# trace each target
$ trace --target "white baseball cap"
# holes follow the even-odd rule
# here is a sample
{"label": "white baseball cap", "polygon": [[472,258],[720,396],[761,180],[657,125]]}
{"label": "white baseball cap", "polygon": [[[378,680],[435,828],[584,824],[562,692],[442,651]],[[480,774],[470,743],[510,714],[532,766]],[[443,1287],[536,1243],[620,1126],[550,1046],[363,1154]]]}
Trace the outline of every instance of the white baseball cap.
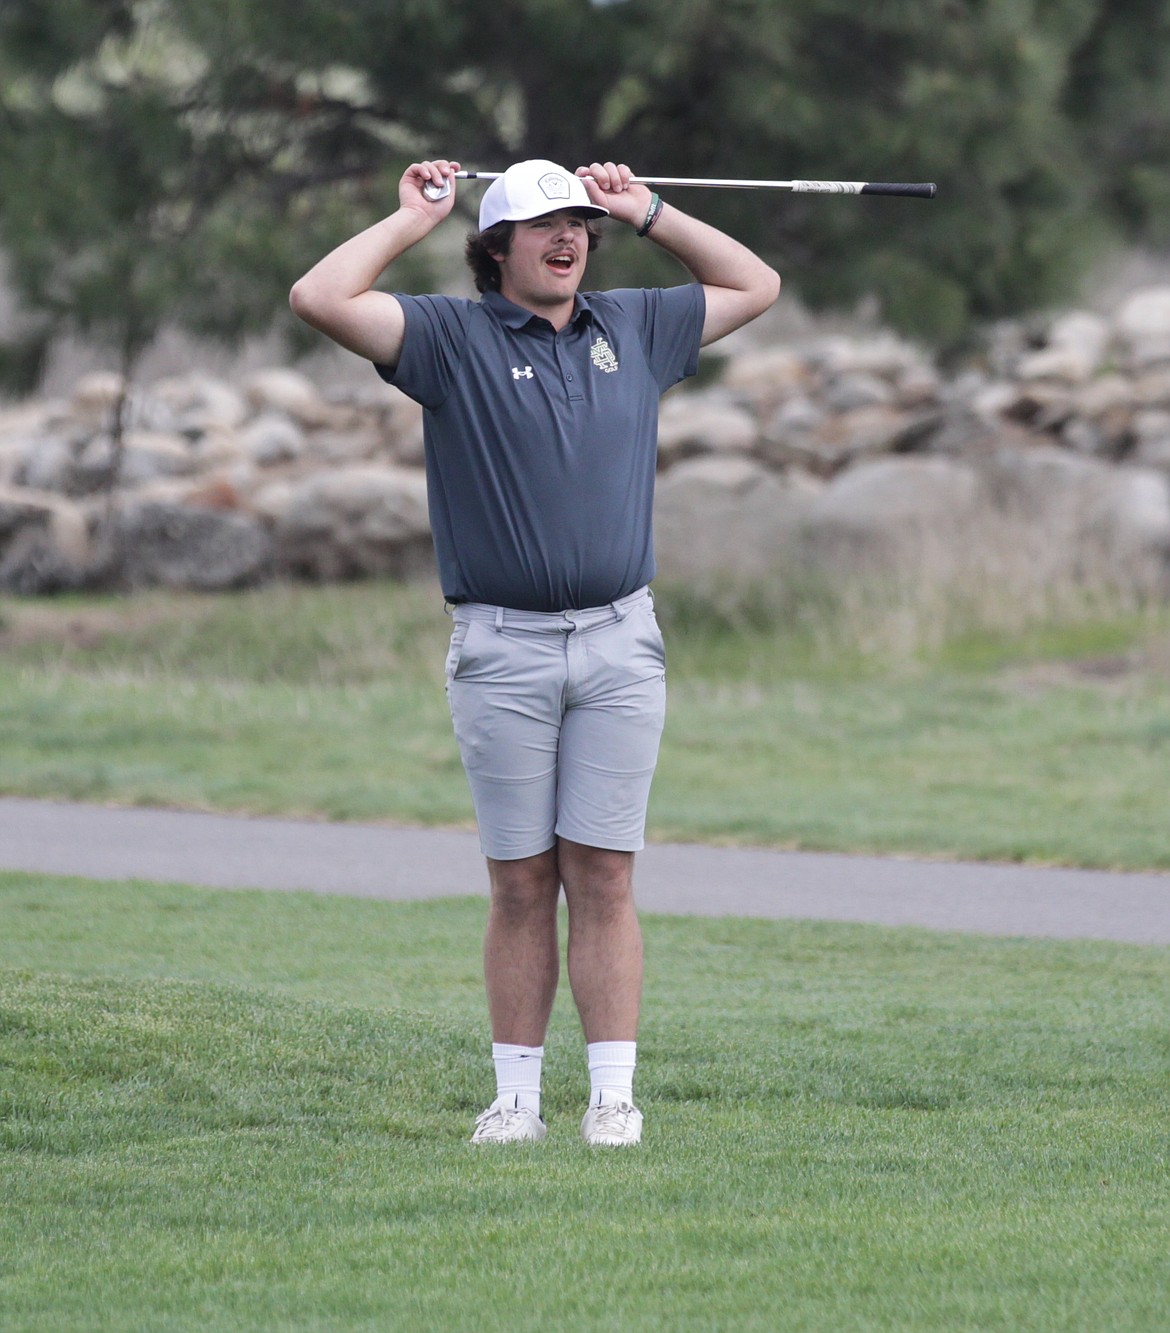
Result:
{"label": "white baseball cap", "polygon": [[514,164],[489,185],[482,198],[479,213],[479,228],[481,232],[501,221],[523,221],[562,209],[579,208],[595,216],[608,216],[609,210],[592,203],[581,179],[553,162],[541,159],[533,159]]}

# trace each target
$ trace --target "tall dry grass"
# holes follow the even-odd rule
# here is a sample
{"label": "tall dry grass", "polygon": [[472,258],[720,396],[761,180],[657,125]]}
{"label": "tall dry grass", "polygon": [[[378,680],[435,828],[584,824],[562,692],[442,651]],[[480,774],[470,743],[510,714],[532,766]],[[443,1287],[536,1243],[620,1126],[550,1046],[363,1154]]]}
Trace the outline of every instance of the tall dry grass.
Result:
{"label": "tall dry grass", "polygon": [[657,589],[665,615],[685,630],[787,632],[805,640],[813,656],[828,661],[842,657],[869,659],[903,667],[933,659],[957,641],[989,636],[998,640],[1021,638],[1039,630],[1149,621],[1151,627],[1163,622],[1170,607],[1170,555],[1154,548],[1136,549],[1096,535],[1076,542],[1058,528],[1026,524],[1011,515],[984,512],[977,521],[945,536],[935,528],[900,531],[895,542],[878,549],[848,551],[829,561],[796,538],[769,578],[749,583],[714,579]]}

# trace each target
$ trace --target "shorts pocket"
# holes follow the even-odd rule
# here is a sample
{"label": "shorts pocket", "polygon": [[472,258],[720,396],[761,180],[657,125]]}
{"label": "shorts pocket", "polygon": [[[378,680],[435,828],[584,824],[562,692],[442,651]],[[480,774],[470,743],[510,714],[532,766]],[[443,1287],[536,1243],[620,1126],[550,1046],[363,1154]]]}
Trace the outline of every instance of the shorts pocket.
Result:
{"label": "shorts pocket", "polygon": [[649,602],[641,612],[638,636],[639,644],[649,652],[658,666],[665,671],[666,659],[665,642],[652,605]]}
{"label": "shorts pocket", "polygon": [[455,678],[461,661],[468,633],[474,623],[468,620],[454,623],[445,664],[445,675],[448,681]]}

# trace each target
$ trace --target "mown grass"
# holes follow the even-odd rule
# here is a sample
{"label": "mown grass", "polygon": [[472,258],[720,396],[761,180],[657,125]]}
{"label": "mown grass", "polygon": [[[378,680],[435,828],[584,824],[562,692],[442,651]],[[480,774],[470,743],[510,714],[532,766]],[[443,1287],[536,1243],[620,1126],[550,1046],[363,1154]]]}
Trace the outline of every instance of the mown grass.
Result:
{"label": "mown grass", "polygon": [[0,1322],[7,1329],[584,1329],[1152,1330],[1165,1328],[1170,1202],[1165,1094],[1170,1068],[1168,952],[1122,945],[988,939],[826,924],[647,918],[648,979],[637,1083],[648,1126],[641,1150],[592,1154],[576,1136],[586,1082],[580,1037],[568,1001],[558,1001],[546,1053],[547,1142],[517,1151],[474,1151],[464,1140],[491,1083],[477,961],[483,903],[465,900],[410,904],[72,881],[8,874],[0,880]]}
{"label": "mown grass", "polygon": [[[869,618],[812,600],[772,606],[689,596],[667,589],[660,597],[671,677],[668,725],[649,816],[652,837],[769,844],[810,849],[907,853],[1134,868],[1170,868],[1164,792],[1170,787],[1170,620],[1165,613],[1114,612],[996,627],[956,620],[937,641],[921,626],[922,608],[878,607]],[[441,670],[448,624],[435,589],[381,584],[324,589],[281,587],[216,599],[151,594],[125,599],[0,604],[0,790],[27,795],[355,819],[468,825],[473,817],[443,698]]]}

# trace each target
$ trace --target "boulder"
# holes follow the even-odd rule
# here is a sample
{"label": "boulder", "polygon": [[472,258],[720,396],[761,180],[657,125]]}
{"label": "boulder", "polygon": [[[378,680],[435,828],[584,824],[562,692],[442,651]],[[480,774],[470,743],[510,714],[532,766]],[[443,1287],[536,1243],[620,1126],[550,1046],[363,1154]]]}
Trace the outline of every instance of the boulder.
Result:
{"label": "boulder", "polygon": [[756,415],[766,417],[787,397],[807,391],[811,387],[813,376],[804,358],[796,351],[787,347],[775,347],[734,356],[729,360],[721,378],[721,384],[751,406]]}
{"label": "boulder", "polygon": [[1155,368],[1139,375],[1132,381],[1131,394],[1131,401],[1138,406],[1156,408],[1170,408],[1170,368]]}
{"label": "boulder", "polygon": [[894,386],[887,380],[867,371],[851,371],[829,377],[822,391],[823,402],[831,412],[846,413],[865,408],[888,406],[895,401],[896,393]]}
{"label": "boulder", "polygon": [[24,441],[7,439],[0,437],[0,486],[6,486],[14,484],[22,465],[25,451]]}
{"label": "boulder", "polygon": [[175,416],[169,405],[158,397],[153,387],[132,382],[127,389],[125,379],[120,373],[112,371],[96,371],[83,376],[76,384],[68,406],[69,416],[73,421],[94,431],[109,431],[113,429],[114,416],[121,400],[122,429],[170,432],[175,428]]}
{"label": "boulder", "polygon": [[1170,286],[1161,286],[1139,291],[1130,296],[1115,313],[1114,326],[1117,339],[1127,354],[1131,365],[1140,369],[1170,360]]}
{"label": "boulder", "polygon": [[1062,444],[1073,452],[1097,456],[1104,456],[1111,452],[1110,437],[1101,424],[1081,416],[1075,415],[1067,419],[1060,428],[1059,437]]}
{"label": "boulder", "polygon": [[831,476],[861,459],[895,450],[900,439],[910,423],[906,414],[896,408],[873,406],[846,412],[825,414],[819,424],[808,429],[794,430],[785,424],[783,411],[774,418],[760,446],[760,455],[775,465],[800,467],[822,477]]}
{"label": "boulder", "polygon": [[892,334],[885,333],[870,337],[835,336],[815,341],[806,350],[806,358],[809,365],[818,369],[826,378],[849,374],[866,374],[894,381],[900,377],[923,366],[927,359],[919,349]]}
{"label": "boulder", "polygon": [[311,475],[292,484],[288,491],[277,496],[265,490],[253,501],[260,512],[275,513],[274,531],[280,568],[289,574],[324,581],[371,576],[410,577],[434,569],[424,474],[418,471],[394,467],[355,466]]}
{"label": "boulder", "polygon": [[1008,415],[1020,391],[1013,381],[1001,379],[989,379],[978,376],[961,376],[944,393],[943,400],[947,410],[972,413],[989,421]]}
{"label": "boulder", "polygon": [[1038,446],[1024,450],[1004,450],[984,462],[982,471],[993,505],[1027,537],[1029,549],[1057,576],[1062,573],[1092,588],[1121,588],[1145,594],[1166,589],[1170,563],[1170,477],[1147,467],[1120,468],[1051,446]]}
{"label": "boulder", "polygon": [[716,392],[680,394],[664,402],[660,417],[658,440],[658,467],[665,470],[682,459],[705,454],[750,454],[759,439],[759,429],[755,416],[743,406],[724,393]]}
{"label": "boulder", "polygon": [[334,416],[333,410],[310,379],[296,371],[280,367],[275,367],[254,372],[245,379],[243,387],[247,401],[256,412],[276,412],[292,419],[303,427],[310,428],[328,424]]}
{"label": "boulder", "polygon": [[0,589],[22,595],[43,595],[82,588],[94,582],[98,573],[85,514],[79,506],[54,494],[13,487],[0,487]]}
{"label": "boulder", "polygon": [[784,401],[775,411],[767,422],[756,448],[757,456],[771,466],[780,469],[799,468],[816,475],[826,475],[835,469],[833,461],[823,457],[817,445],[818,432],[824,428],[829,418],[827,410],[810,396],[799,394]]}
{"label": "boulder", "polygon": [[192,460],[196,472],[205,472],[239,467],[251,471],[255,471],[255,466],[238,434],[217,427],[210,430],[190,446]]}
{"label": "boulder", "polygon": [[256,518],[246,514],[165,501],[129,499],[122,504],[114,518],[113,543],[117,552],[120,581],[129,587],[154,586],[212,591],[242,588],[262,583],[274,573],[274,542],[266,526]]}
{"label": "boulder", "polygon": [[187,375],[168,377],[153,384],[154,396],[170,410],[174,430],[195,440],[213,431],[229,432],[241,427],[249,415],[249,406],[243,394],[233,386],[206,374],[191,373]]}
{"label": "boulder", "polygon": [[[1113,468],[1085,510],[1085,542],[1079,567],[1089,585],[1116,588],[1141,598],[1170,596],[1170,475],[1149,467]],[[1091,563],[1096,555],[1100,566]]]}
{"label": "boulder", "polygon": [[1095,377],[1076,392],[1071,399],[1074,412],[1079,416],[1097,418],[1131,406],[1135,399],[1136,383],[1128,377],[1115,372]]}
{"label": "boulder", "polygon": [[189,507],[204,508],[226,511],[242,510],[248,507],[237,480],[229,473],[213,473],[188,482],[182,494],[182,502]]}
{"label": "boulder", "polygon": [[941,458],[899,457],[868,461],[839,474],[813,501],[804,526],[805,546],[815,564],[832,569],[855,569],[882,574],[919,569],[961,549],[965,540],[987,513],[985,493],[977,473],[967,464]]}
{"label": "boulder", "polygon": [[693,586],[759,581],[777,568],[791,548],[802,521],[820,487],[809,478],[796,474],[780,476],[746,457],[706,456],[681,463],[660,479],[656,489],[654,517],[655,545],[659,576],[664,580],[685,580]]}
{"label": "boulder", "polygon": [[904,408],[921,408],[938,403],[942,386],[942,379],[937,369],[924,360],[920,363],[912,365],[893,379],[897,404]]}
{"label": "boulder", "polygon": [[1022,358],[1016,368],[1016,375],[1023,380],[1052,379],[1069,384],[1082,384],[1089,380],[1097,364],[1077,348],[1050,346],[1030,353]]}
{"label": "boulder", "polygon": [[95,371],[82,376],[75,384],[70,400],[70,408],[75,419],[97,427],[107,427],[112,414],[126,390],[126,380],[121,374],[111,371]]}
{"label": "boulder", "polygon": [[32,399],[12,404],[0,404],[0,444],[14,440],[19,441],[37,437],[47,431],[62,416],[61,407],[58,403]]}
{"label": "boulder", "polygon": [[1132,424],[1133,448],[1126,461],[1137,465],[1151,467],[1170,473],[1170,412],[1158,409],[1150,409],[1135,413]]}
{"label": "boulder", "polygon": [[12,479],[16,484],[35,490],[67,494],[72,492],[76,454],[88,438],[57,430],[28,437],[19,443]]}
{"label": "boulder", "polygon": [[1111,336],[1108,321],[1086,312],[1074,312],[1056,318],[1048,329],[1045,347],[1022,355],[1015,366],[1015,375],[1023,380],[1054,379],[1070,384],[1084,384],[1094,375],[1105,359]]}
{"label": "boulder", "polygon": [[113,438],[104,434],[95,435],[76,452],[67,482],[67,493],[80,496],[92,494],[110,486],[113,480],[113,468],[118,467],[117,485],[132,488],[163,478],[183,476],[194,471],[195,462],[188,444],[182,437],[155,432],[131,431],[124,436],[120,463],[117,459]]}
{"label": "boulder", "polygon": [[268,481],[255,489],[249,499],[249,510],[263,520],[269,528],[278,529],[291,506],[297,489],[297,483],[287,477],[276,480]]}
{"label": "boulder", "polygon": [[[306,438],[303,458],[308,462],[318,466],[346,465],[382,459],[388,462],[401,462],[386,431],[369,425],[348,431],[330,430],[316,431]],[[422,462],[421,453],[418,462]]]}
{"label": "boulder", "polygon": [[985,453],[997,447],[1006,437],[1023,435],[1017,428],[966,408],[960,407],[948,411],[932,409],[912,417],[894,441],[890,452],[913,454],[927,454],[962,459]]}
{"label": "boulder", "polygon": [[1001,407],[1001,417],[1025,426],[1036,433],[1058,430],[1076,411],[1076,398],[1071,386],[1052,380],[1039,379],[1015,384],[1013,397]]}
{"label": "boulder", "polygon": [[306,446],[305,432],[301,425],[283,412],[269,410],[260,414],[243,429],[239,438],[246,456],[259,467],[268,467],[294,461],[303,454]]}

